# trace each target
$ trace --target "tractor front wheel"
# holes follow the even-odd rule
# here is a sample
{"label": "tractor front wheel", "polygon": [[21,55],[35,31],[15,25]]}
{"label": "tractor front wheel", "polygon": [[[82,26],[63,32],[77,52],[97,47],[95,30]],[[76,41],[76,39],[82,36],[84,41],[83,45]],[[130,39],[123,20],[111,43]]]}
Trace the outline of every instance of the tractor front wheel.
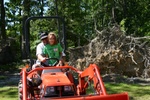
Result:
{"label": "tractor front wheel", "polygon": [[18,84],[18,100],[22,100],[22,84],[21,79]]}

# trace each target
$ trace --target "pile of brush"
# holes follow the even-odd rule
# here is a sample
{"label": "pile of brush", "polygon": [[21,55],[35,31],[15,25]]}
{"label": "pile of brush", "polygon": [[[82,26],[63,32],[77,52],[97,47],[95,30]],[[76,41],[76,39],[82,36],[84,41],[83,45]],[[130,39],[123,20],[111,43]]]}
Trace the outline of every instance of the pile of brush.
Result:
{"label": "pile of brush", "polygon": [[135,76],[141,77],[148,78],[150,77],[150,37],[140,37],[126,36],[124,32],[122,31],[118,25],[115,25],[115,26],[105,29],[100,32],[97,29],[97,37],[92,40],[88,45],[82,47],[72,48],[74,49],[69,49],[69,57],[70,64],[80,69],[84,69],[85,68],[91,63],[96,63],[100,68],[102,73],[104,74],[108,74],[113,73],[125,75],[130,76],[136,77]]}

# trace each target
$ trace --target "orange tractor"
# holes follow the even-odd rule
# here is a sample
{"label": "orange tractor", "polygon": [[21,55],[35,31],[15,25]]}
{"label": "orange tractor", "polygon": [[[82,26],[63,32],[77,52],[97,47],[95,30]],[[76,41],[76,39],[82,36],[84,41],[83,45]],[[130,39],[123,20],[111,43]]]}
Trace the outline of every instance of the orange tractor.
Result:
{"label": "orange tractor", "polygon": [[[56,60],[56,64],[52,66],[46,65],[42,67],[36,68],[32,70],[27,70],[29,66],[30,65],[26,65],[21,71],[21,79],[19,83],[19,100],[129,100],[129,97],[127,93],[115,94],[110,94],[112,95],[107,94],[104,84],[100,75],[100,71],[99,67],[95,64],[91,64],[83,71],[81,71],[73,67],[66,64],[63,66],[55,67],[57,66],[54,66],[58,63],[58,59],[54,58],[50,58],[47,60]],[[73,72],[76,74],[77,78],[75,78],[74,74],[71,73]],[[37,73],[40,72],[41,72],[41,74]],[[90,90],[90,94],[89,92]]]}

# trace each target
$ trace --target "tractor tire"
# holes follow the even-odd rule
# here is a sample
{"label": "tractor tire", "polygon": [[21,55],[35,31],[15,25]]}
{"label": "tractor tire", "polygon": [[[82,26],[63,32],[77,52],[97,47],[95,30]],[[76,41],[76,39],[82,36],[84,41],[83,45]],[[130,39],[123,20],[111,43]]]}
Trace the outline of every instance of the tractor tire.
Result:
{"label": "tractor tire", "polygon": [[21,80],[18,84],[18,100],[22,100],[22,83]]}

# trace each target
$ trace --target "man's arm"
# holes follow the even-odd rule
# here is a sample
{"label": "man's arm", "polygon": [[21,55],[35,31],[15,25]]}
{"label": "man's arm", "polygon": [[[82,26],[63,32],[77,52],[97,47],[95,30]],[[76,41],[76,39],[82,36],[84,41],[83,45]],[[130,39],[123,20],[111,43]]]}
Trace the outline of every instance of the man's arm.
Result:
{"label": "man's arm", "polygon": [[45,44],[42,43],[38,44],[38,45],[36,49],[36,53],[37,59],[41,62],[45,62],[46,60],[45,56],[44,58],[43,55],[43,51],[44,45]]}
{"label": "man's arm", "polygon": [[43,54],[38,54],[37,57],[39,61],[44,62],[46,61],[46,58],[41,55]]}

